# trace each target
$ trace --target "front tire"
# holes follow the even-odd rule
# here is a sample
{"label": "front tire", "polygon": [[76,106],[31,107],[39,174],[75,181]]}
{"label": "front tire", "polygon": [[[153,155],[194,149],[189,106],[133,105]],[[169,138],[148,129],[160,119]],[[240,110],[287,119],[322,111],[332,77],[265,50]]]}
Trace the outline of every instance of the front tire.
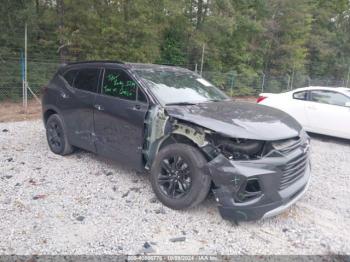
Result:
{"label": "front tire", "polygon": [[73,147],[69,144],[63,122],[61,118],[58,114],[52,114],[48,119],[46,123],[46,131],[47,141],[50,148],[53,153],[64,156],[73,152]]}
{"label": "front tire", "polygon": [[170,208],[178,210],[194,207],[202,202],[207,197],[211,183],[210,177],[202,173],[200,167],[206,164],[206,160],[199,150],[189,145],[183,144],[172,144],[162,149],[158,154],[155,159],[151,169],[151,176],[150,176],[152,187],[157,197],[162,203]]}

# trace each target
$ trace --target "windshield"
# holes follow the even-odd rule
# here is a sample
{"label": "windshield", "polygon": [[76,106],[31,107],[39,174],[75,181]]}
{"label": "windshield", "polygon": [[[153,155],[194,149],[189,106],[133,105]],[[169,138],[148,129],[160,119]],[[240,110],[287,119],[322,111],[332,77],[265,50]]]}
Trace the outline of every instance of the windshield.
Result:
{"label": "windshield", "polygon": [[161,104],[166,105],[174,104],[199,103],[211,101],[217,101],[228,100],[228,96],[215,87],[210,83],[193,72],[187,71],[182,71],[154,69],[139,69],[135,71],[142,79],[148,83],[152,91],[160,102]]}

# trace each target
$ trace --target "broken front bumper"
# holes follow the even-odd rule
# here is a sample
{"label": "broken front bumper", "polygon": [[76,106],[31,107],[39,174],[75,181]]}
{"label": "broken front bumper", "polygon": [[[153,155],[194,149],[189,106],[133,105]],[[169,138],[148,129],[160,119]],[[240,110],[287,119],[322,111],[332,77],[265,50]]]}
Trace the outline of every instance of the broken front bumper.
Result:
{"label": "broken front bumper", "polygon": [[284,211],[298,200],[306,192],[310,178],[310,169],[309,152],[301,148],[287,155],[275,157],[269,157],[257,160],[247,161],[231,161],[221,155],[218,156],[207,164],[205,172],[209,173],[215,185],[213,190],[221,216],[225,219],[237,221],[244,221],[255,220],[276,215]]}

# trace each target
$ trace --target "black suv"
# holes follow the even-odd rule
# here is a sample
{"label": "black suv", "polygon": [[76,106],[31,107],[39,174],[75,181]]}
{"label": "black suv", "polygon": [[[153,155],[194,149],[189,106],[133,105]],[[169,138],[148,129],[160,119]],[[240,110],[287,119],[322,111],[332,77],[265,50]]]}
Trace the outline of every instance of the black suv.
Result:
{"label": "black suv", "polygon": [[259,219],[280,213],[292,204],[306,191],[310,175],[309,152],[309,138],[298,123],[291,117],[281,111],[260,105],[233,101],[221,91],[197,74],[186,69],[170,66],[126,63],[109,61],[94,61],[68,64],[61,67],[50,82],[43,95],[43,115],[49,147],[56,154],[65,155],[73,152],[75,148],[81,148],[120,161],[140,170],[149,170],[152,187],[159,200],[165,205],[174,209],[182,209],[192,207],[202,202],[212,189],[222,217],[237,221]]}

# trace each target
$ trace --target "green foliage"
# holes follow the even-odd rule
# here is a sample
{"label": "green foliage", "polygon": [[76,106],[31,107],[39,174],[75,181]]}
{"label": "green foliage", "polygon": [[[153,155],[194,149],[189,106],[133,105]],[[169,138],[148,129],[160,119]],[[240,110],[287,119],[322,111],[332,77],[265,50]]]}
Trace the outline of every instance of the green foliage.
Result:
{"label": "green foliage", "polygon": [[[28,24],[29,83],[37,90],[48,81],[60,62],[93,59],[115,59],[134,62],[173,64],[195,69],[196,63],[200,69],[203,44],[205,48],[204,69],[209,80],[230,93],[249,95],[259,92],[263,73],[267,76],[266,82],[267,88],[276,92],[305,84],[307,81],[304,75],[308,75],[312,78],[347,79],[350,62],[350,2],[346,0],[333,1],[323,0],[179,0],[59,0],[52,1],[41,0],[12,0],[3,2],[0,6],[1,19],[0,24],[0,68],[0,88],[21,87],[20,53],[24,45],[24,23]],[[235,80],[232,88],[231,74],[226,72],[234,72]],[[10,90],[8,97],[16,96],[17,91]]]}

